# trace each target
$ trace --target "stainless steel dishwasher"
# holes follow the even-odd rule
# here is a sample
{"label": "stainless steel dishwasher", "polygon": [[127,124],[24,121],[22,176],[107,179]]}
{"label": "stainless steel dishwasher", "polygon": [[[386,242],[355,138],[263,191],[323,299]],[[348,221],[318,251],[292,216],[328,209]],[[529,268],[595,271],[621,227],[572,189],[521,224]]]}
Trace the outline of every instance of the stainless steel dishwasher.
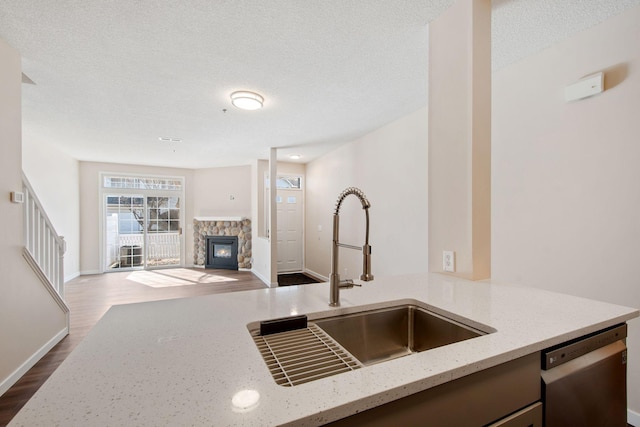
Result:
{"label": "stainless steel dishwasher", "polygon": [[609,426],[620,427],[627,426],[626,371],[627,352],[625,341],[627,334],[627,324],[621,324],[545,350],[542,354],[542,380],[544,407],[544,426],[550,427],[582,426],[604,427]]}

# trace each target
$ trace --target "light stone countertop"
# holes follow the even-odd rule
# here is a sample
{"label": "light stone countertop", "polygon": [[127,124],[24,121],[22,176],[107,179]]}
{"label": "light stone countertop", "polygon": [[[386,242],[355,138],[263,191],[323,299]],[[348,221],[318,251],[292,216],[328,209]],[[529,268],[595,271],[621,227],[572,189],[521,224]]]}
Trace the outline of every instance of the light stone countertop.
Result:
{"label": "light stone countertop", "polygon": [[[463,376],[639,316],[636,309],[525,287],[469,281],[439,274],[381,277],[360,287],[341,291],[341,308],[328,307],[329,285],[325,283],[116,306],[112,307],[12,421],[11,426],[201,426],[227,426],[320,425]],[[279,386],[274,382],[247,329],[248,323],[296,314],[308,314],[330,311],[336,314],[349,312],[362,305],[382,306],[401,299],[414,299],[454,318],[462,317],[497,330],[491,334],[292,387]],[[260,398],[257,405],[246,411],[234,409],[231,398],[241,390],[256,390]]]}

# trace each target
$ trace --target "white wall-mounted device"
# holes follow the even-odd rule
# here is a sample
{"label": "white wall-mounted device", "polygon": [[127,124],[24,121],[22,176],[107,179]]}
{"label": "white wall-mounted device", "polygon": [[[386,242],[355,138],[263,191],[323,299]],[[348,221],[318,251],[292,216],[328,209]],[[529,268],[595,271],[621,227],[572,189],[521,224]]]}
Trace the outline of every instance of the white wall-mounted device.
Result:
{"label": "white wall-mounted device", "polygon": [[572,84],[565,87],[565,101],[570,102],[592,96],[604,91],[604,72],[599,72],[583,78]]}
{"label": "white wall-mounted device", "polygon": [[20,192],[11,192],[10,194],[10,198],[11,202],[16,203],[23,203],[24,201],[24,193]]}
{"label": "white wall-mounted device", "polygon": [[445,250],[444,252],[443,250],[443,270],[446,272],[455,272],[455,252],[453,251],[449,251]]}

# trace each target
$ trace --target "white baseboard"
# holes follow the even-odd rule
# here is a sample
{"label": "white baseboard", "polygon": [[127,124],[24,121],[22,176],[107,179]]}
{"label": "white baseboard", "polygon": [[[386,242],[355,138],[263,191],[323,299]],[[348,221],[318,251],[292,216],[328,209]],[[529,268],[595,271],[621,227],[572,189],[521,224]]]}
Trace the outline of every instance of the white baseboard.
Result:
{"label": "white baseboard", "polygon": [[64,280],[65,283],[76,278],[80,276],[80,272],[78,271],[70,275],[65,277]]}
{"label": "white baseboard", "polygon": [[80,271],[80,275],[94,275],[103,274],[103,272],[99,270],[86,270],[84,271]]}
{"label": "white baseboard", "polygon": [[57,344],[65,337],[68,335],[68,326],[58,333],[30,357],[19,367],[16,370],[0,383],[0,397],[10,388],[30,369],[45,355]]}
{"label": "white baseboard", "polygon": [[318,273],[313,271],[306,268],[304,269],[304,273],[309,275],[320,281],[324,282],[328,282],[329,281],[329,277],[326,277]]}
{"label": "white baseboard", "polygon": [[630,409],[628,409],[627,414],[627,423],[635,427],[640,427],[640,413],[635,412]]}
{"label": "white baseboard", "polygon": [[265,278],[264,276],[254,269],[249,270],[256,276],[264,283],[268,286],[271,287],[276,287],[277,285],[278,284],[273,285],[271,284],[269,279]]}

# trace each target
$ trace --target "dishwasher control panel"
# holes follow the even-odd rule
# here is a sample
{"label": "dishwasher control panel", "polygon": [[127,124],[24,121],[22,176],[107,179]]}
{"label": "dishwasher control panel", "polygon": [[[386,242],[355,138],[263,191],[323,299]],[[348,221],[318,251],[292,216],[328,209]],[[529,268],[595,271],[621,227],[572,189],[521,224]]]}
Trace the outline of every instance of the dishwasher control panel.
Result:
{"label": "dishwasher control panel", "polygon": [[547,370],[553,368],[583,355],[617,341],[626,338],[627,334],[627,324],[621,324],[562,344],[543,351],[542,369]]}

